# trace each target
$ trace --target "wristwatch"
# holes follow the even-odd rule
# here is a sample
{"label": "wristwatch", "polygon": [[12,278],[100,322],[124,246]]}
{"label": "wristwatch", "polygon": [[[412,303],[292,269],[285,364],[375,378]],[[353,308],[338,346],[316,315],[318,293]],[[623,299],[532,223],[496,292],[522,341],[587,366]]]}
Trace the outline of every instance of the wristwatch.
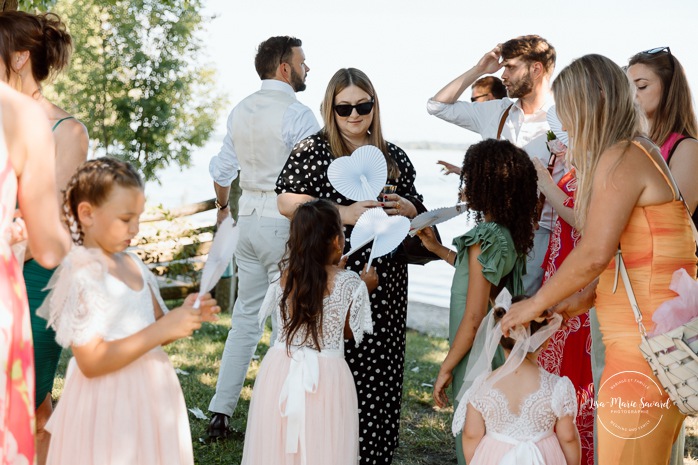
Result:
{"label": "wristwatch", "polygon": [[215,199],[214,205],[220,210],[224,210],[228,208],[229,206],[229,202],[224,205],[221,205],[218,200],[219,199]]}

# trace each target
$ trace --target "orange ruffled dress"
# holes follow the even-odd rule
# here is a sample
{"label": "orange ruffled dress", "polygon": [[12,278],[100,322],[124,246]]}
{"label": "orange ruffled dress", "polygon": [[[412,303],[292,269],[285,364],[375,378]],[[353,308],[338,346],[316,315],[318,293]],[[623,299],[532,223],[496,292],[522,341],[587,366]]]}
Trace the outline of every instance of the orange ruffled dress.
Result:
{"label": "orange ruffled dress", "polygon": [[[638,348],[641,338],[622,280],[618,279],[617,291],[612,292],[616,275],[614,258],[600,277],[597,293],[596,306],[602,335],[606,348],[606,361],[598,394],[597,421],[599,463],[606,465],[619,464],[653,464],[668,463],[672,444],[679,433],[684,417],[668,397]],[[682,201],[676,200],[664,204],[635,208],[621,237],[621,248],[633,290],[639,305],[647,332],[653,330],[652,314],[662,302],[674,298],[675,294],[669,288],[673,272],[684,267],[691,276],[696,277],[695,245],[687,212]],[[647,151],[637,142],[633,142],[648,155]],[[642,405],[643,401],[655,406]]]}

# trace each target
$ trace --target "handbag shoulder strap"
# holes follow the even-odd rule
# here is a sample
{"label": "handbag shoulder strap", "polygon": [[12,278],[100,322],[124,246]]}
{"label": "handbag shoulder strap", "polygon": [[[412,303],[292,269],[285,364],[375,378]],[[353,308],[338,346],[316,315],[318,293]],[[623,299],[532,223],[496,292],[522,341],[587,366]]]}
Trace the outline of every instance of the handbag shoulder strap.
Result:
{"label": "handbag shoulder strap", "polygon": [[[643,337],[646,337],[646,330],[642,321],[643,318],[631,284],[630,279],[622,255],[620,246],[616,254],[616,282],[619,271],[622,278],[627,295],[629,300],[640,332]],[[615,293],[616,284],[614,284],[614,291]]]}
{"label": "handbag shoulder strap", "polygon": [[496,137],[496,139],[500,139],[504,124],[514,103],[511,103],[506,109],[503,113],[500,120]]}

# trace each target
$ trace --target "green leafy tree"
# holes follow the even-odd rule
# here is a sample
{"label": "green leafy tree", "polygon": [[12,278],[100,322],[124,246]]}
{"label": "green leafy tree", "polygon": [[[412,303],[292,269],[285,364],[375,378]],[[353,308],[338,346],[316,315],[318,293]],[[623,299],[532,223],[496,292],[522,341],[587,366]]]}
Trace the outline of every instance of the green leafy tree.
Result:
{"label": "green leafy tree", "polygon": [[70,69],[54,83],[52,97],[62,106],[70,110],[85,123],[98,153],[119,157],[132,163],[142,171],[146,179],[156,179],[156,171],[172,163],[188,167],[192,152],[204,144],[211,133],[224,100],[214,92],[214,71],[196,62],[202,46],[198,36],[203,22],[200,0],[59,0],[56,10],[66,22],[76,45]]}

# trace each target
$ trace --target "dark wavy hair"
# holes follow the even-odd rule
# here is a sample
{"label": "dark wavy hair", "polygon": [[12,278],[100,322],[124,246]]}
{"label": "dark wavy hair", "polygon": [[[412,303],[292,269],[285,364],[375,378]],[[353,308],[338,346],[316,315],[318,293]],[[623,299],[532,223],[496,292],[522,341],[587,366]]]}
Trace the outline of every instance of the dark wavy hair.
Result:
{"label": "dark wavy hair", "polygon": [[283,293],[280,305],[283,332],[286,334],[287,349],[296,334],[304,334],[303,344],[311,340],[316,349],[320,350],[320,339],[322,335],[323,309],[323,301],[328,285],[328,275],[326,270],[332,250],[332,241],[343,232],[340,215],[336,207],[329,201],[318,199],[300,205],[296,211],[290,225],[290,232],[284,257],[279,265],[284,277]]}
{"label": "dark wavy hair", "polygon": [[517,253],[528,253],[533,246],[534,230],[536,221],[537,185],[537,174],[534,166],[525,151],[504,140],[487,139],[469,147],[464,157],[460,180],[461,191],[465,196],[472,217],[479,225],[488,214],[493,221],[507,228],[510,231]]}

